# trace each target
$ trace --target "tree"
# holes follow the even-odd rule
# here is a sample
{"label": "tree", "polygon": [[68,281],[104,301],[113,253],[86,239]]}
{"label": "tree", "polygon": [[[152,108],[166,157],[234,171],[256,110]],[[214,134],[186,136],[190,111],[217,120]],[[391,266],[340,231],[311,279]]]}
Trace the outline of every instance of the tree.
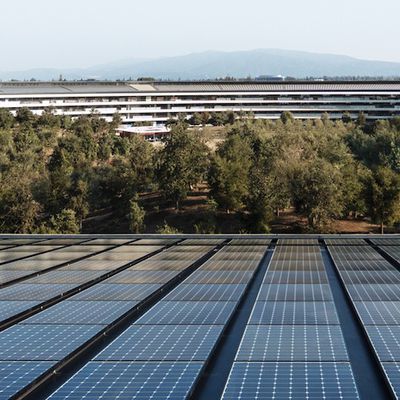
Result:
{"label": "tree", "polygon": [[201,114],[197,113],[194,113],[190,119],[190,121],[189,119],[191,125],[201,125],[203,121],[202,118]]}
{"label": "tree", "polygon": [[357,125],[363,128],[366,124],[367,120],[364,112],[360,112],[358,115],[357,121]]}
{"label": "tree", "polygon": [[346,124],[351,122],[352,120],[351,116],[349,112],[344,112],[342,116],[342,119],[343,123],[347,123]]}
{"label": "tree", "polygon": [[220,126],[224,125],[227,121],[228,117],[226,112],[221,111],[219,112],[215,112],[211,113],[210,118],[210,123],[215,126]]}
{"label": "tree", "polygon": [[130,228],[131,232],[135,233],[139,233],[143,230],[144,226],[145,211],[138,203],[137,198],[135,198],[130,201],[130,214],[129,212]]}
{"label": "tree", "polygon": [[57,115],[56,116],[51,108],[48,108],[43,111],[43,113],[38,117],[37,121],[37,125],[41,127],[52,128],[60,128],[61,126],[61,117]]}
{"label": "tree", "polygon": [[19,108],[16,114],[15,120],[20,124],[26,124],[30,125],[34,122],[36,118],[35,116],[28,108],[24,107],[23,108]]}
{"label": "tree", "polygon": [[0,189],[0,231],[8,233],[31,233],[34,229],[38,221],[41,210],[41,204],[34,198],[33,191],[33,182],[35,178],[34,173],[22,165],[14,165],[4,173],[0,175],[1,184]]}
{"label": "tree", "polygon": [[285,111],[283,113],[282,111],[280,118],[283,123],[286,124],[290,122],[293,122],[294,118],[293,114],[291,112]]}
{"label": "tree", "polygon": [[158,154],[158,160],[156,174],[160,187],[163,191],[166,197],[174,202],[177,210],[179,208],[180,202],[187,197],[187,194],[191,187],[199,182],[203,179],[207,169],[208,159],[208,150],[198,135],[190,134],[186,129],[185,125],[179,124],[172,129],[170,136],[165,139],[165,146]]}
{"label": "tree", "polygon": [[381,166],[374,170],[367,184],[366,194],[366,198],[369,214],[374,222],[380,224],[381,233],[384,234],[384,225],[391,225],[400,220],[400,175],[389,168]]}
{"label": "tree", "polygon": [[80,232],[79,226],[79,222],[77,220],[76,215],[74,211],[69,209],[63,209],[60,213],[56,215],[51,217],[48,225],[41,226],[41,233],[62,234],[76,234]]}
{"label": "tree", "polygon": [[217,203],[219,207],[224,208],[227,212],[240,210],[244,205],[245,199],[249,193],[249,174],[252,163],[252,158],[253,154],[250,145],[249,140],[237,134],[230,134],[227,139],[218,149],[212,160],[208,178],[208,182],[210,187],[210,195]]}
{"label": "tree", "polygon": [[326,125],[330,122],[330,117],[328,113],[327,112],[323,112],[321,116],[321,120],[325,126]]}
{"label": "tree", "polygon": [[207,125],[209,122],[210,118],[210,114],[208,112],[204,112],[200,114],[201,116],[201,124],[203,125]]}
{"label": "tree", "polygon": [[292,181],[292,186],[294,201],[298,208],[306,214],[308,223],[311,228],[317,230],[325,229],[332,218],[340,216],[343,210],[342,189],[342,177],[337,168],[325,160],[315,159],[303,163],[298,165],[298,170]]}
{"label": "tree", "polygon": [[158,226],[156,229],[156,233],[161,234],[180,234],[181,232],[176,228],[169,225],[168,225],[166,221],[164,221],[164,225]]}
{"label": "tree", "polygon": [[14,117],[12,113],[8,110],[4,109],[0,109],[0,129],[10,129],[14,124]]}

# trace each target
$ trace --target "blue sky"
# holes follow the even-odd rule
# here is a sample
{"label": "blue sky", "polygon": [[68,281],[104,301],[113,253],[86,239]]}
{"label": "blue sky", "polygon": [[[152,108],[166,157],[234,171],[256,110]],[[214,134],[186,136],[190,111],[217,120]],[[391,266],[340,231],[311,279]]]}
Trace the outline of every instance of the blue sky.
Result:
{"label": "blue sky", "polygon": [[210,50],[245,50],[259,48],[277,48],[350,55],[356,57],[400,62],[400,22],[400,0],[249,0],[243,1],[231,0],[63,0],[2,0],[0,10],[0,71],[39,67],[83,67],[126,59],[170,56]]}

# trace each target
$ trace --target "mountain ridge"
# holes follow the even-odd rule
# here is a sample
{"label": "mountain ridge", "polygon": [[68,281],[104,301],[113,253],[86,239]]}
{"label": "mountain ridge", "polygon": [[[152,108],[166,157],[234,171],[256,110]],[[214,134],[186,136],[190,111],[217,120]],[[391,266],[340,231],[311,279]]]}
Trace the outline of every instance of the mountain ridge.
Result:
{"label": "mountain ridge", "polygon": [[160,79],[214,79],[229,76],[235,78],[256,77],[262,75],[277,75],[290,76],[295,78],[320,77],[328,76],[333,77],[347,76],[374,77],[400,77],[400,63],[386,61],[366,60],[344,55],[277,49],[256,49],[254,50],[233,51],[227,52],[213,50],[179,56],[162,57],[154,59],[128,59],[95,65],[88,68],[35,68],[19,71],[0,72],[0,80],[27,80],[31,79],[42,80],[58,79],[61,74],[64,79],[72,80],[87,79],[102,79],[106,80],[125,79],[135,79],[145,76]]}

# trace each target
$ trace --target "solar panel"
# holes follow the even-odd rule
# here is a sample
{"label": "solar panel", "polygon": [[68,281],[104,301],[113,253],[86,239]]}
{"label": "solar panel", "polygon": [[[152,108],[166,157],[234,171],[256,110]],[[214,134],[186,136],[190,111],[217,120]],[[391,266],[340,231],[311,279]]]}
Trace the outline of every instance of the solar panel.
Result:
{"label": "solar panel", "polygon": [[400,246],[400,238],[398,237],[394,238],[372,238],[371,240],[374,244],[378,245],[389,246]]}
{"label": "solar panel", "polygon": [[0,270],[11,270],[16,271],[14,270],[35,271],[41,271],[44,269],[60,264],[61,262],[57,260],[40,260],[40,261],[33,259],[30,258],[16,261],[12,261],[4,265],[0,266]]}
{"label": "solar panel", "polygon": [[267,246],[271,243],[271,239],[260,239],[248,238],[244,238],[242,239],[232,239],[228,244],[228,246],[234,246],[238,245],[243,246],[247,246],[252,245],[252,246],[256,245]]}
{"label": "solar panel", "polygon": [[57,238],[53,239],[49,239],[45,240],[42,242],[40,242],[44,244],[59,245],[72,245],[81,243],[86,241],[88,239],[80,238]]}
{"label": "solar panel", "polygon": [[130,269],[121,272],[114,276],[108,279],[108,282],[113,283],[165,283],[172,279],[178,273],[175,271],[149,270],[144,271],[142,270],[130,270]]}
{"label": "solar panel", "polygon": [[400,361],[400,326],[397,325],[393,326],[371,326],[366,326],[367,333],[378,356],[381,362],[390,361]]}
{"label": "solar panel", "polygon": [[334,239],[325,239],[325,243],[329,245],[339,245],[337,246],[349,245],[353,246],[354,245],[359,245],[363,246],[363,245],[367,246],[368,244],[364,239],[360,238],[338,238]]}
{"label": "solar panel", "polygon": [[400,363],[394,363],[392,362],[388,363],[384,362],[386,363],[382,363],[385,374],[395,394],[396,398],[400,398]]}
{"label": "solar panel", "polygon": [[87,242],[83,243],[83,245],[113,245],[111,246],[117,245],[128,244],[128,242],[130,242],[134,239],[125,239],[107,238],[99,238],[97,239],[93,239]]}
{"label": "solar panel", "polygon": [[0,256],[5,255],[12,255],[16,257],[23,257],[30,254],[35,254],[40,253],[46,251],[51,251],[60,248],[60,246],[40,245],[21,245],[23,246],[19,246],[4,250],[0,251]]}
{"label": "solar panel", "polygon": [[260,261],[262,254],[259,258],[251,260],[245,259],[243,256],[240,260],[240,257],[234,258],[235,254],[232,254],[233,258],[226,258],[222,259],[220,258],[214,257],[204,264],[201,269],[204,271],[208,270],[213,271],[219,271],[221,270],[226,271],[230,270],[231,271],[250,271],[255,269],[258,265]]}
{"label": "solar panel", "polygon": [[160,245],[164,246],[170,244],[176,243],[179,239],[173,239],[165,238],[161,239],[159,238],[156,238],[152,239],[140,239],[133,242],[130,244],[135,246],[138,245]]}
{"label": "solar panel", "polygon": [[114,261],[110,260],[94,260],[90,257],[83,260],[78,261],[69,263],[65,266],[57,270],[60,271],[94,271],[101,270],[105,273],[111,270],[114,270],[126,264],[125,260]]}
{"label": "solar panel", "polygon": [[244,292],[246,285],[242,284],[181,284],[163,299],[170,301],[237,301]]}
{"label": "solar panel", "polygon": [[258,299],[258,301],[265,301],[269,300],[282,301],[332,301],[332,296],[329,284],[263,284],[260,289]]}
{"label": "solar panel", "polygon": [[37,284],[20,283],[7,287],[0,289],[0,300],[46,300],[58,295],[66,292],[77,286],[74,284]]}
{"label": "solar panel", "polygon": [[252,271],[219,270],[215,271],[211,270],[198,270],[189,277],[185,282],[186,283],[216,284],[235,284],[248,283],[251,278],[254,272]]}
{"label": "solar panel", "polygon": [[[172,270],[182,270],[188,266],[188,260],[162,260],[154,256],[149,259],[145,260],[134,265],[129,269],[132,270],[165,270],[163,271]],[[197,256],[201,258],[201,255]]]}
{"label": "solar panel", "polygon": [[220,244],[225,240],[223,239],[213,239],[207,238],[205,239],[186,239],[179,243],[179,246],[184,245],[202,245],[205,243],[209,244],[210,245],[215,245],[213,246]]}
{"label": "solar panel", "polygon": [[9,398],[37,378],[52,366],[52,362],[44,362],[18,361],[8,362],[0,361],[0,398],[4,399]]}
{"label": "solar panel", "polygon": [[225,324],[228,320],[234,310],[236,303],[234,302],[219,302],[215,301],[201,302],[160,301],[142,317],[137,322],[137,324],[173,324],[171,325],[178,324],[182,325],[193,324]]}
{"label": "solar panel", "polygon": [[109,324],[124,314],[137,304],[137,301],[70,301],[66,300],[59,303],[21,322],[25,324],[92,324],[105,325]]}
{"label": "solar panel", "polygon": [[203,365],[199,362],[187,363],[178,363],[164,362],[160,363],[108,362],[89,362],[62,386],[48,398],[51,399],[105,399],[109,400],[116,399],[160,400],[171,399],[186,399],[191,390]]}
{"label": "solar panel", "polygon": [[369,301],[367,302],[354,302],[357,310],[362,320],[365,325],[400,325],[400,302],[379,301],[373,302]]}
{"label": "solar panel", "polygon": [[43,240],[27,238],[1,238],[0,241],[1,244],[10,246],[13,245],[19,245],[28,244],[41,243],[44,241]]}
{"label": "solar panel", "polygon": [[[162,286],[159,284],[117,284],[99,283],[69,298],[70,301],[91,300],[100,300],[104,301],[117,300],[142,300]],[[102,282],[108,282],[106,280]]]}
{"label": "solar panel", "polygon": [[323,270],[322,260],[314,259],[316,260],[310,260],[299,258],[291,258],[284,256],[285,257],[277,258],[273,257],[269,270],[270,271],[319,271]]}
{"label": "solar panel", "polygon": [[355,301],[364,300],[375,301],[379,300],[384,301],[400,301],[400,286],[396,284],[352,284],[346,286],[354,302]]}
{"label": "solar panel", "polygon": [[205,361],[214,347],[217,340],[221,333],[223,327],[219,325],[212,326],[208,325],[132,325],[100,353],[95,357],[94,361]]}
{"label": "solar panel", "polygon": [[222,399],[227,400],[279,399],[283,400],[292,399],[342,399],[351,400],[359,398],[353,374],[349,363],[334,363],[330,362],[318,363],[290,363],[284,362],[276,363],[256,362],[248,363],[235,361],[223,394]]}
{"label": "solar panel", "polygon": [[368,258],[364,260],[356,259],[353,260],[348,258],[346,259],[340,259],[340,266],[338,266],[341,270],[352,271],[377,271],[375,270],[384,271],[393,271],[396,269],[383,258],[379,259],[375,258],[374,259]]}
{"label": "solar panel", "polygon": [[317,239],[308,239],[304,238],[300,239],[296,238],[292,239],[286,238],[288,239],[280,239],[282,238],[278,239],[278,243],[280,246],[287,245],[292,245],[290,246],[296,245],[300,246],[311,245],[315,245],[317,246],[319,244]]}
{"label": "solar panel", "polygon": [[0,361],[37,361],[60,360],[84,343],[103,328],[103,326],[93,325],[21,325],[17,324],[1,332],[0,333]]}
{"label": "solar panel", "polygon": [[249,324],[282,325],[318,325],[339,324],[335,307],[333,302],[262,302],[258,301],[255,305],[250,319]]}
{"label": "solar panel", "polygon": [[322,326],[302,325],[248,325],[244,335],[236,357],[236,361],[348,361],[348,357],[343,338],[340,326],[320,325]]}
{"label": "solar panel", "polygon": [[397,271],[393,270],[394,271],[361,271],[363,272],[355,271],[343,271],[342,276],[345,283],[358,283],[362,284],[369,283],[374,284],[372,283],[382,284],[386,283],[395,284],[400,284],[400,275]]}
{"label": "solar panel", "polygon": [[92,271],[82,271],[76,270],[70,271],[62,270],[54,270],[37,276],[29,279],[30,284],[53,284],[61,283],[59,284],[77,283],[77,284],[81,283],[88,282],[108,272],[106,270]]}
{"label": "solar panel", "polygon": [[14,270],[4,270],[0,269],[0,284],[3,284],[28,275],[31,274],[35,273],[37,271],[29,270],[16,271]]}
{"label": "solar panel", "polygon": [[39,304],[39,301],[6,301],[2,300],[4,301],[0,301],[0,318],[2,321],[7,319],[19,313],[27,310],[33,307],[38,304]]}
{"label": "solar panel", "polygon": [[388,246],[382,247],[382,249],[396,260],[399,262],[400,262],[400,245],[396,245],[398,246]]}
{"label": "solar panel", "polygon": [[269,271],[265,276],[263,283],[266,284],[270,283],[289,284],[327,284],[328,282],[325,271]]}

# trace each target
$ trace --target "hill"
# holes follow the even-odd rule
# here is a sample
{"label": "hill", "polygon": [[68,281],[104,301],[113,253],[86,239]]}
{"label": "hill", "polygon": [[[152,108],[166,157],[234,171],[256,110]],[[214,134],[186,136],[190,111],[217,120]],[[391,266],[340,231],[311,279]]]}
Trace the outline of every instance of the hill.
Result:
{"label": "hill", "polygon": [[255,77],[262,75],[278,75],[291,76],[297,78],[331,76],[329,77],[350,76],[386,77],[400,76],[400,63],[364,60],[347,56],[275,49],[257,49],[259,50],[226,52],[218,51],[210,51],[179,56],[154,59],[136,59],[99,65],[84,69],[67,69],[41,68],[19,71],[0,72],[0,79],[5,80],[15,79],[22,80],[28,80],[32,78],[39,80],[45,80],[58,79],[61,74],[66,79],[136,79],[143,76],[148,76],[160,79],[212,79],[229,76],[236,78]]}

